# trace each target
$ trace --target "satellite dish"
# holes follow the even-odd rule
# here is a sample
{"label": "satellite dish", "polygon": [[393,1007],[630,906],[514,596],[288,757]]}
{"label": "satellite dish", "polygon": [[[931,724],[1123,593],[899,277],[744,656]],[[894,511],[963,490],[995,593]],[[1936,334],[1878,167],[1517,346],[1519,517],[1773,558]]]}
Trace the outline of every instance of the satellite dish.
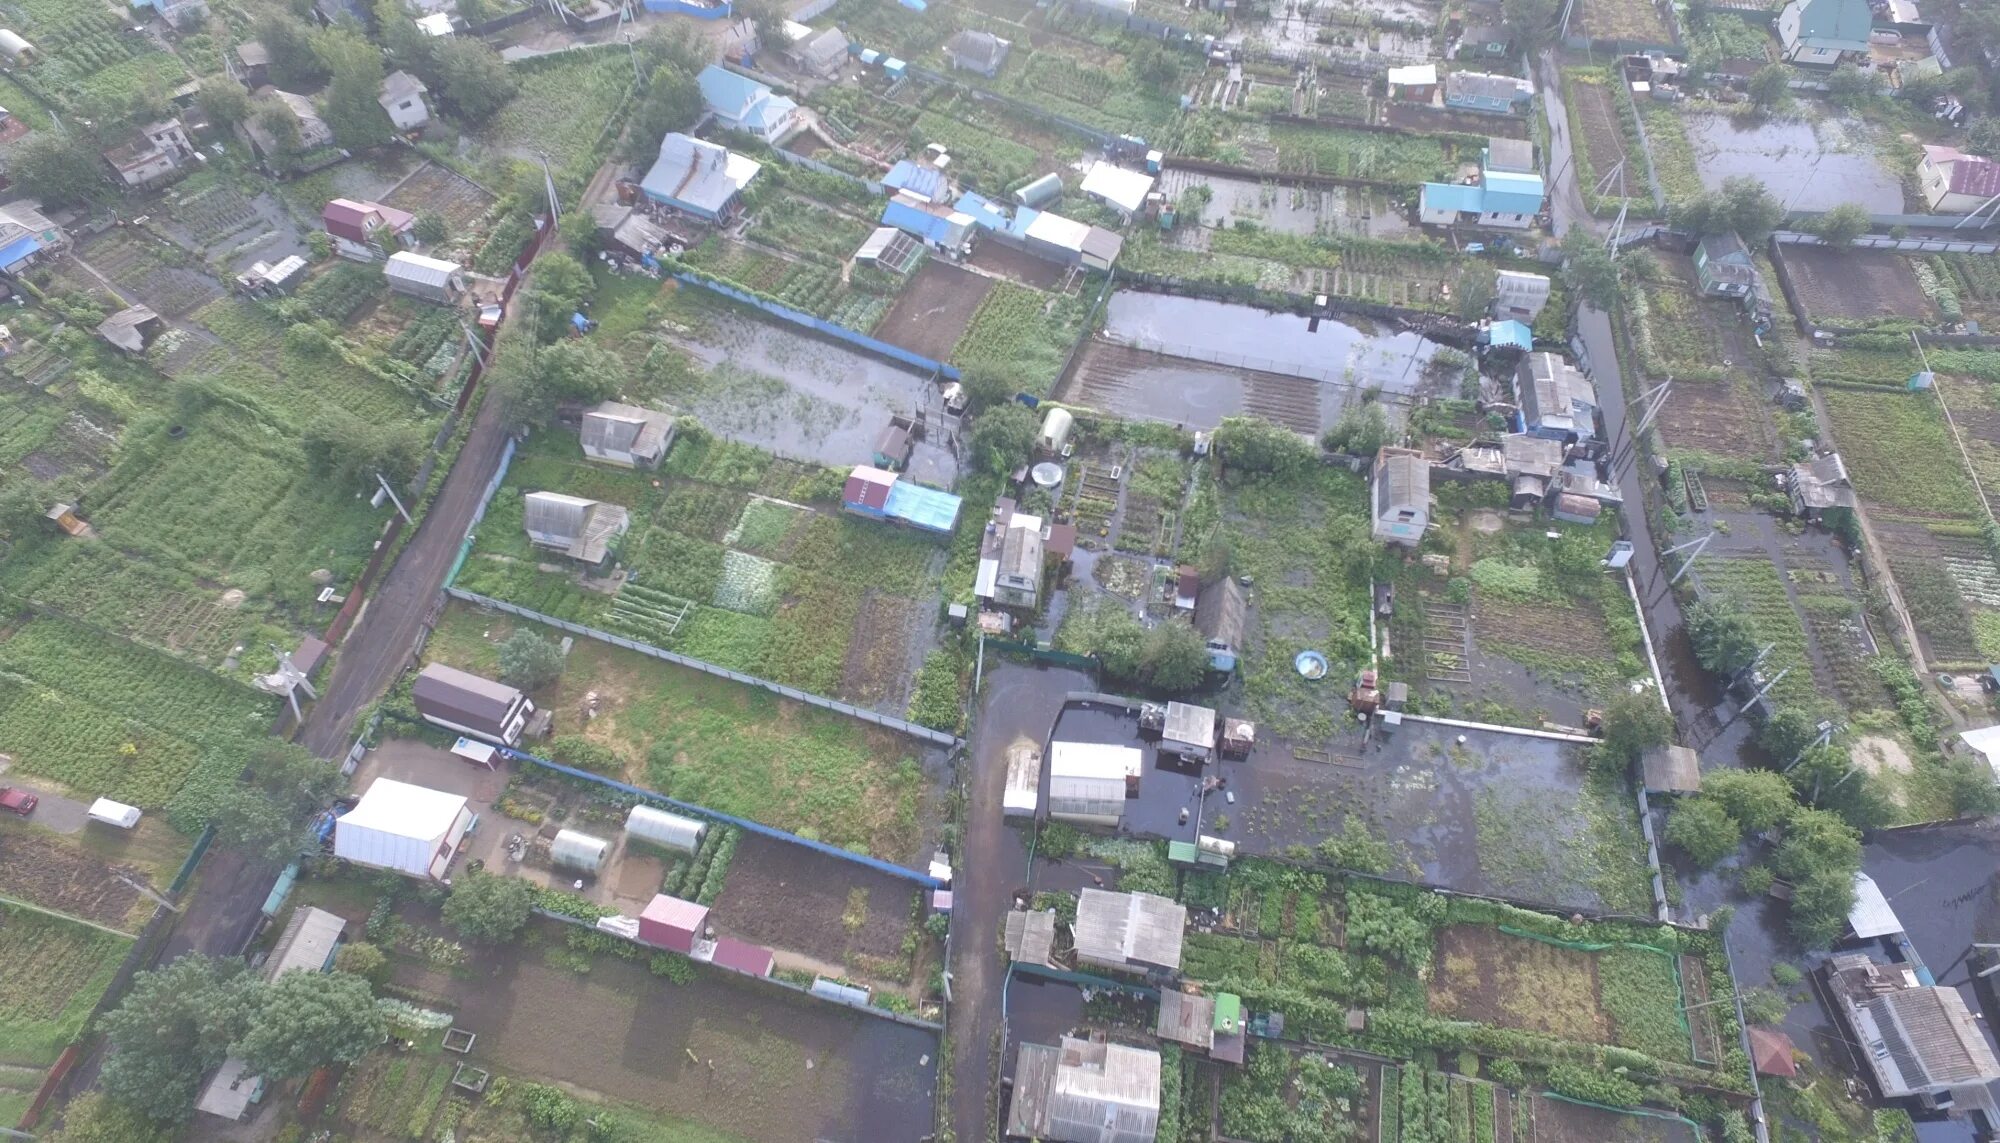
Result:
{"label": "satellite dish", "polygon": [[1064,475],[1064,470],[1062,466],[1053,462],[1041,462],[1033,466],[1030,475],[1033,482],[1039,487],[1052,489],[1061,483]]}

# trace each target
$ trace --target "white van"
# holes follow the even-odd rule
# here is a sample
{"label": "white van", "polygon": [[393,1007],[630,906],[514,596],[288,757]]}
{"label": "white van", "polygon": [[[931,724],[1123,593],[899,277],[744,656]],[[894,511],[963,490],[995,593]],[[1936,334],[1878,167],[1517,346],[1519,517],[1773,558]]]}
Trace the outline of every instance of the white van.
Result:
{"label": "white van", "polygon": [[87,816],[89,820],[128,830],[135,828],[142,816],[142,812],[139,808],[104,798],[99,798],[92,803],[87,812]]}

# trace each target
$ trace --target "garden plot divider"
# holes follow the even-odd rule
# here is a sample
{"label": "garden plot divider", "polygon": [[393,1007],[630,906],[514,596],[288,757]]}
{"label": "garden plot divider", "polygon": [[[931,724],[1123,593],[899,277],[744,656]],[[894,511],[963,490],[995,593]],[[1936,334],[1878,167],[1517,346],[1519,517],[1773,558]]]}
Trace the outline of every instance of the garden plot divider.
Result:
{"label": "garden plot divider", "polygon": [[[911,722],[682,655],[642,642],[536,612],[509,602],[488,597],[450,585],[445,589],[450,596],[478,606],[497,609],[526,619],[746,685],[758,687],[787,698],[862,720],[934,745],[953,749],[964,744],[955,736]],[[855,855],[780,833],[775,835],[850,857]]]}
{"label": "garden plot divider", "polygon": [[[1043,122],[1084,137],[1106,151],[1108,158],[1115,159],[1140,155],[1147,149],[1143,141],[1115,135],[1084,125],[1043,108],[985,88],[972,86],[945,74],[914,65],[907,68],[911,75],[926,82],[948,86],[978,101],[995,102],[1028,119]],[[1080,8],[1089,9],[1094,5],[1084,4]]]}
{"label": "garden plot divider", "polygon": [[867,189],[873,196],[884,196],[890,193],[881,183],[863,178],[808,156],[797,154],[783,148],[774,148],[772,153],[789,165],[811,170],[817,173],[842,179]]}
{"label": "garden plot divider", "polygon": [[656,805],[670,807],[743,829],[779,841],[794,844],[914,883],[925,889],[943,889],[946,883],[923,872],[799,836],[790,832],[696,804],[672,798],[651,790],[557,762],[515,748],[499,747],[500,752],[507,758],[533,764],[570,777],[598,784]]}

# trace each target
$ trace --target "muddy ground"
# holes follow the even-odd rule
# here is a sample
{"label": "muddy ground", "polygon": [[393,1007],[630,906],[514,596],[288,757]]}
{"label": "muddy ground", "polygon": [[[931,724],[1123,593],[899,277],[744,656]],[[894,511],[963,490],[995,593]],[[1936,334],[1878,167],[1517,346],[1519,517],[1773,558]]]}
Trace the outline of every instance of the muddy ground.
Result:
{"label": "muddy ground", "polygon": [[912,882],[830,857],[805,847],[746,832],[742,837],[710,918],[721,934],[798,953],[835,966],[849,966],[873,978],[897,974],[905,937],[915,924],[913,909],[920,889]]}
{"label": "muddy ground", "polygon": [[873,332],[877,338],[940,362],[948,358],[993,286],[992,280],[933,257],[925,262],[897,296],[897,300]]}
{"label": "muddy ground", "polygon": [[132,917],[141,895],[138,889],[117,878],[122,875],[144,883],[145,875],[134,866],[110,864],[41,832],[11,822],[0,828],[0,894],[126,931],[132,931]]}
{"label": "muddy ground", "polygon": [[1784,247],[1783,257],[1810,318],[1838,326],[1843,320],[1859,322],[1885,317],[1931,316],[1933,307],[1919,285],[1909,259],[1893,252],[1876,250],[1844,250],[1794,245]]}
{"label": "muddy ground", "polygon": [[563,925],[538,921],[518,945],[482,951],[465,967],[448,973],[398,963],[395,981],[456,1008],[455,1024],[477,1034],[474,1062],[504,1074],[568,1084],[643,1106],[664,1107],[747,1139],[783,1143],[807,1139],[853,1141],[918,1138],[930,1128],[938,1039],[934,1034],[735,978],[729,973],[703,968],[689,985],[676,985],[649,972],[644,961],[598,957],[586,976],[544,963],[543,950],[561,944]]}

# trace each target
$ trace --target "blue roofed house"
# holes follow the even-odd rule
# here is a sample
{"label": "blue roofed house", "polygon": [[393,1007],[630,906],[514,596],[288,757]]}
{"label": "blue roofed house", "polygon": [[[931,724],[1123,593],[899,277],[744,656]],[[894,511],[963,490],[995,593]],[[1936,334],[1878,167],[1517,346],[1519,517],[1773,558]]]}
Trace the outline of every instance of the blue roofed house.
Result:
{"label": "blue roofed house", "polygon": [[949,534],[955,526],[961,502],[959,496],[918,485],[893,472],[867,465],[853,467],[844,485],[841,499],[843,510],[869,518],[905,524],[936,533]]}
{"label": "blue roofed house", "polygon": [[1493,323],[1488,330],[1487,344],[1493,349],[1528,351],[1532,349],[1533,339],[1531,327],[1517,320],[1506,320]]}
{"label": "blue roofed house", "polygon": [[1516,369],[1516,388],[1522,418],[1528,434],[1556,440],[1589,440],[1595,437],[1597,396],[1593,383],[1567,360],[1549,351],[1526,354]]}
{"label": "blue roofed house", "polygon": [[1791,0],[1782,10],[1776,22],[1785,61],[1800,64],[1833,67],[1850,55],[1866,55],[1869,51],[1869,36],[1873,18],[1869,0]]}
{"label": "blue roofed house", "polygon": [[952,190],[947,173],[938,167],[908,159],[904,159],[897,162],[882,179],[882,185],[892,191],[904,192],[932,203],[942,203],[951,200]]}
{"label": "blue roofed house", "polygon": [[764,84],[712,63],[698,74],[698,85],[705,105],[720,125],[728,129],[752,135],[775,145],[799,124],[798,106],[787,97],[775,94]]}
{"label": "blue roofed house", "polygon": [[42,214],[38,203],[23,199],[0,205],[0,273],[17,274],[35,263],[44,255],[51,255],[67,247],[70,239],[62,228]]}
{"label": "blue roofed house", "polygon": [[1533,166],[1533,146],[1518,140],[1491,139],[1483,157],[1479,185],[1425,183],[1420,190],[1420,220],[1427,225],[1449,225],[1475,222],[1482,226],[1524,229],[1533,225],[1542,208],[1545,195],[1544,182]]}
{"label": "blue roofed house", "polygon": [[1524,78],[1467,71],[1448,73],[1445,80],[1445,103],[1448,108],[1493,114],[1516,114],[1525,112],[1535,95],[1532,83]]}
{"label": "blue roofed house", "polygon": [[953,255],[969,253],[975,219],[949,206],[934,203],[906,192],[898,192],[885,206],[880,220],[884,225],[893,226],[925,242],[928,246]]}
{"label": "blue roofed house", "polygon": [[960,196],[954,205],[957,211],[972,218],[975,224],[983,228],[996,231],[1006,231],[1009,225],[1009,217],[1003,208],[975,192],[967,191]]}
{"label": "blue roofed house", "polygon": [[761,164],[717,145],[679,133],[669,133],[663,138],[658,159],[642,181],[641,188],[650,200],[708,221],[719,221],[734,214],[741,193],[761,171]]}

